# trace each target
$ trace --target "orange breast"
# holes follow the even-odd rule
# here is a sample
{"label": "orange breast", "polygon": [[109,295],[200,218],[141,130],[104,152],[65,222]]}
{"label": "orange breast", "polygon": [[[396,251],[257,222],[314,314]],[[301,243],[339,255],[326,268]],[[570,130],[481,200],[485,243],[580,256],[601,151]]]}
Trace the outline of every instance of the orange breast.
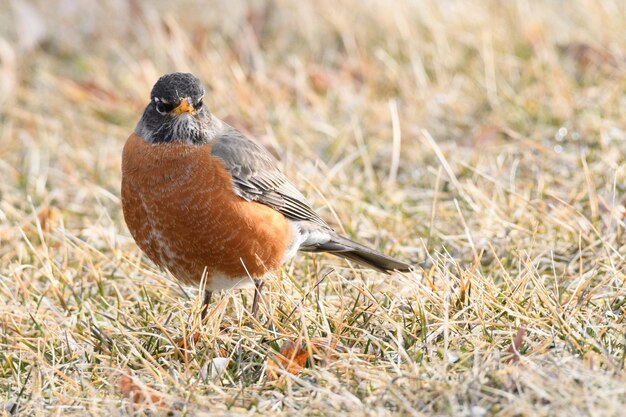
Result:
{"label": "orange breast", "polygon": [[186,283],[198,283],[206,269],[208,290],[217,285],[217,281],[229,277],[233,278],[233,285],[244,276],[259,277],[280,266],[291,238],[291,229],[287,220],[282,214],[265,205],[244,200],[234,194],[232,180],[221,160],[212,156],[210,145],[198,146],[179,144],[149,144],[133,133],[128,139],[124,148],[122,163],[122,206],[126,223],[138,246],[157,264],[168,269],[179,279]]}

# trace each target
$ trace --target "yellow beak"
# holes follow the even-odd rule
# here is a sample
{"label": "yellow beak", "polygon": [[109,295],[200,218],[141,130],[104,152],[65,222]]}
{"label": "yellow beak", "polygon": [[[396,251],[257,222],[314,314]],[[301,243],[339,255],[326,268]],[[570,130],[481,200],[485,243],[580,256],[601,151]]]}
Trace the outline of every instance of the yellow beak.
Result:
{"label": "yellow beak", "polygon": [[179,115],[185,112],[192,113],[194,110],[193,106],[189,103],[192,101],[188,98],[182,98],[178,106],[173,110],[174,115]]}

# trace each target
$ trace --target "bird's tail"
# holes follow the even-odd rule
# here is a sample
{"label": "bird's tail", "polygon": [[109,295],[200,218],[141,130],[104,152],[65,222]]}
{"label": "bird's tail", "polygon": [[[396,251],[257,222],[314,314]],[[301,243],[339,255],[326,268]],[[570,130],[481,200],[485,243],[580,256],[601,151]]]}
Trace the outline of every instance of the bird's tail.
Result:
{"label": "bird's tail", "polygon": [[318,244],[313,247],[300,248],[302,250],[312,252],[326,252],[341,257],[382,272],[389,273],[394,271],[407,272],[412,270],[411,265],[388,256],[366,246],[360,244],[340,235],[333,234],[328,242]]}

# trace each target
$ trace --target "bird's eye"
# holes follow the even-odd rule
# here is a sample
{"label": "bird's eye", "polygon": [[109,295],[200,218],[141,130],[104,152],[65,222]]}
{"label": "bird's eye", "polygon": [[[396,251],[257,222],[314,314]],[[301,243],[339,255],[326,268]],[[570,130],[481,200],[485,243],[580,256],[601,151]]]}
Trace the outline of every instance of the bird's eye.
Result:
{"label": "bird's eye", "polygon": [[201,97],[196,103],[194,107],[197,109],[198,109],[202,108],[203,104],[203,100]]}
{"label": "bird's eye", "polygon": [[162,101],[157,101],[156,104],[156,109],[159,113],[164,114],[168,113],[173,110],[173,106],[172,105]]}

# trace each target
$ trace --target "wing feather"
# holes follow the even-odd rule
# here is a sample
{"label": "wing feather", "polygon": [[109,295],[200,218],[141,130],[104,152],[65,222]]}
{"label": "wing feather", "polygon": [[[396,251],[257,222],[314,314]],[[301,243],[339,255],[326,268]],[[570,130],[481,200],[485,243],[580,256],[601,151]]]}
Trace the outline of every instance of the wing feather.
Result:
{"label": "wing feather", "polygon": [[233,177],[233,186],[236,194],[249,201],[256,201],[271,207],[280,212],[290,220],[297,222],[299,233],[304,238],[297,249],[313,252],[329,252],[337,256],[348,259],[386,273],[396,270],[401,271],[409,271],[411,266],[337,234],[328,226],[310,206],[303,195],[294,187],[280,170],[273,156],[264,149],[228,125],[212,144],[212,154],[223,160],[226,168]]}
{"label": "wing feather", "polygon": [[216,137],[212,147],[212,154],[220,158],[233,177],[233,185],[235,193],[248,201],[256,201],[274,208],[292,221],[309,221],[329,229],[331,229],[311,207],[304,196],[294,187],[280,170],[274,157],[263,148],[228,125],[220,136]]}

